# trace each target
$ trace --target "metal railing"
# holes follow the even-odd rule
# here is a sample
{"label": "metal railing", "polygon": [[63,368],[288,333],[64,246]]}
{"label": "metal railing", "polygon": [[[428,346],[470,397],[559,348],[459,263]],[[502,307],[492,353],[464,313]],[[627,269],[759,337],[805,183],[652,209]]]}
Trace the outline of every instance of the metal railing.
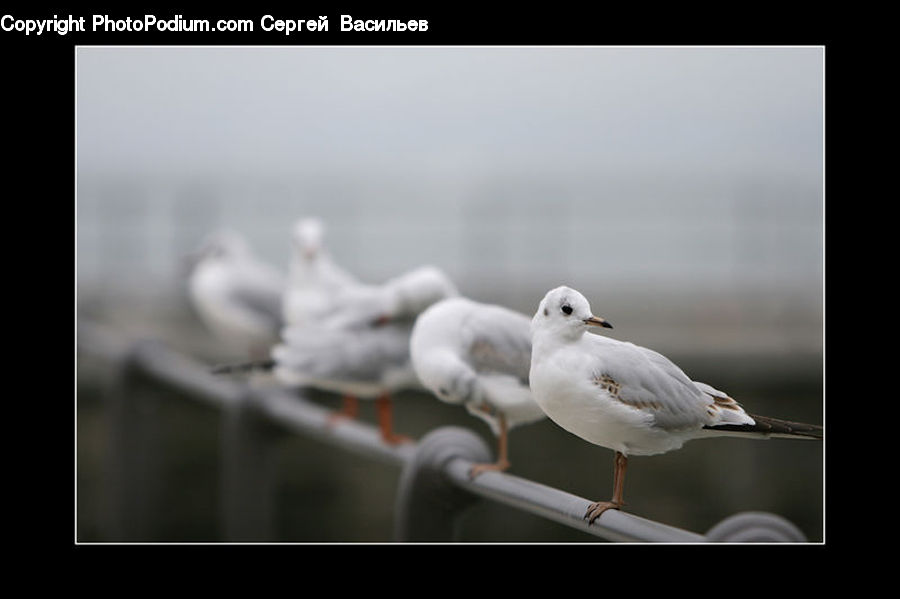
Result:
{"label": "metal railing", "polygon": [[258,387],[239,380],[211,375],[208,366],[152,340],[127,342],[95,325],[78,323],[78,350],[111,362],[115,372],[109,404],[113,445],[108,453],[109,530],[116,541],[133,541],[148,538],[149,513],[160,475],[160,465],[151,446],[158,441],[159,431],[149,408],[161,395],[135,383],[137,379],[168,387],[224,412],[220,450],[223,536],[229,542],[270,542],[275,536],[272,454],[276,439],[283,433],[304,435],[358,454],[400,466],[402,470],[394,508],[394,542],[453,543],[457,518],[482,497],[611,541],[675,543],[738,542],[808,542],[804,534],[785,518],[764,512],[743,512],[730,516],[703,535],[611,509],[590,525],[583,518],[590,500],[507,473],[487,471],[472,481],[467,474],[471,465],[492,460],[491,452],[482,439],[468,429],[452,426],[437,428],[415,442],[392,446],[382,442],[377,428],[355,420],[332,420],[330,411],[287,389]]}

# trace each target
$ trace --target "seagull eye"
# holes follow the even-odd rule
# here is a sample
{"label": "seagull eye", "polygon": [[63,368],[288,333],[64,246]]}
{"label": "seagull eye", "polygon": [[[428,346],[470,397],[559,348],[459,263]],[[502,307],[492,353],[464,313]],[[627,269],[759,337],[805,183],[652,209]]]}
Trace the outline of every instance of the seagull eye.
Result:
{"label": "seagull eye", "polygon": [[563,305],[561,308],[562,312],[566,314],[566,315],[570,315],[573,311],[572,307],[569,305]]}

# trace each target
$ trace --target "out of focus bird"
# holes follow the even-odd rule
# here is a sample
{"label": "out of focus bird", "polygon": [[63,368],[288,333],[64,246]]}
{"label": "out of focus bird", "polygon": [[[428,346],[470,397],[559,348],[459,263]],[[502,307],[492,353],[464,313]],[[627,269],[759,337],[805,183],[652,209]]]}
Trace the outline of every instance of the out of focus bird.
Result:
{"label": "out of focus bird", "polygon": [[459,295],[457,288],[444,272],[433,266],[422,266],[397,276],[380,285],[358,284],[343,287],[329,295],[328,309],[315,320],[317,324],[338,328],[408,320],[413,321],[423,311],[433,304],[441,300]]}
{"label": "out of focus bird", "polygon": [[528,379],[531,360],[530,318],[502,306],[480,303],[461,296],[443,300],[431,306],[417,318],[410,340],[411,359],[416,373],[424,386],[444,402],[461,404],[473,415],[486,421],[498,440],[497,460],[493,464],[475,464],[469,472],[472,479],[485,471],[504,471],[510,467],[508,456],[508,432],[515,427],[542,419],[546,415],[532,397]]}
{"label": "out of focus bird", "polygon": [[309,217],[295,221],[291,231],[291,254],[287,281],[282,300],[282,316],[286,325],[308,324],[317,322],[319,317],[330,313],[334,295],[343,289],[359,284],[358,280],[336,264],[324,244],[325,226],[319,218]]}
{"label": "out of focus bird", "polygon": [[285,284],[284,277],[277,269],[255,257],[247,241],[234,231],[221,230],[208,236],[197,251],[188,257],[191,269],[188,281],[189,298],[201,320],[220,341],[236,351],[247,352],[251,358],[266,355],[273,344],[277,342],[282,324],[281,313],[281,298]]}
{"label": "out of focus bird", "polygon": [[338,293],[332,297],[331,312],[312,324],[287,326],[282,333],[282,342],[274,347],[271,354],[276,379],[284,385],[311,387],[344,395],[344,408],[341,415],[354,418],[358,411],[356,398],[375,399],[382,440],[392,445],[409,439],[393,432],[392,395],[400,390],[422,388],[410,362],[409,337],[416,316],[434,302],[458,293],[450,279],[436,267],[421,267],[380,285],[355,286],[352,293]]}
{"label": "out of focus bird", "polygon": [[611,500],[592,503],[584,516],[591,523],[607,509],[619,509],[623,504],[624,479],[628,456],[660,454],[680,448],[687,440],[725,436],[756,438],[780,437],[802,439],[823,439],[822,426],[792,422],[751,414],[725,393],[703,383],[693,381],[677,366],[664,356],[650,349],[597,334],[585,334],[597,327],[612,327],[607,321],[594,315],[586,298],[576,290],[563,286],[549,291],[541,301],[532,321],[532,347],[530,382],[534,398],[551,420],[566,430],[590,442],[615,451],[613,496]]}

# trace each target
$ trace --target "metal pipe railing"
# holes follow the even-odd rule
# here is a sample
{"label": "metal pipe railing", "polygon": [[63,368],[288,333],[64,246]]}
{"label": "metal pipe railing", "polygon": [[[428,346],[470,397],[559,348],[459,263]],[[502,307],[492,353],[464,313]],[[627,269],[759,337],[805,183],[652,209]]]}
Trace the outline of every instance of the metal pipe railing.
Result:
{"label": "metal pipe railing", "polygon": [[602,531],[592,530],[599,520],[590,526],[583,516],[592,502],[572,494],[512,475],[497,476],[489,472],[478,477],[476,485],[468,479],[469,462],[455,458],[445,466],[447,473],[457,485],[474,493],[589,533],[596,534],[612,541],[625,542],[641,542],[649,540],[656,542],[706,542],[704,536],[613,509],[602,517]]}
{"label": "metal pipe railing", "polygon": [[116,363],[119,373],[112,397],[114,447],[110,457],[112,512],[110,534],[120,540],[144,539],[151,521],[148,515],[159,475],[147,446],[159,431],[153,431],[154,421],[139,409],[147,400],[129,383],[136,377],[170,387],[224,411],[221,455],[224,533],[230,541],[270,541],[273,537],[273,448],[280,434],[303,434],[360,455],[399,465],[403,468],[395,506],[395,540],[403,542],[452,542],[457,519],[480,497],[543,517],[609,541],[683,543],[747,541],[752,542],[806,542],[804,535],[788,521],[772,514],[750,512],[730,517],[704,535],[655,522],[622,511],[610,510],[589,526],[582,517],[591,501],[508,473],[487,472],[472,481],[467,474],[472,464],[490,461],[492,454],[480,437],[461,427],[441,427],[416,442],[392,446],[382,442],[377,428],[355,420],[330,420],[331,412],[286,389],[252,377],[248,383],[209,374],[209,367],[153,341],[127,342],[94,324],[78,323],[78,350]]}

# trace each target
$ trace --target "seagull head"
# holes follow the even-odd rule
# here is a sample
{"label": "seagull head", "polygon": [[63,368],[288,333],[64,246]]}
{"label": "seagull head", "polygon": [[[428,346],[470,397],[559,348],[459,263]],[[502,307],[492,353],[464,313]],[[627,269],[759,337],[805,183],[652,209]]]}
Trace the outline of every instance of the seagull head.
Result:
{"label": "seagull head", "polygon": [[582,294],[575,290],[566,286],[561,286],[549,291],[541,301],[532,321],[532,333],[543,331],[568,339],[576,339],[593,327],[613,328],[611,324],[602,318],[593,315],[588,301]]}
{"label": "seagull head", "polygon": [[299,219],[294,225],[292,229],[291,241],[297,255],[308,261],[314,260],[322,249],[324,233],[324,227],[322,223],[319,219],[312,217]]}

